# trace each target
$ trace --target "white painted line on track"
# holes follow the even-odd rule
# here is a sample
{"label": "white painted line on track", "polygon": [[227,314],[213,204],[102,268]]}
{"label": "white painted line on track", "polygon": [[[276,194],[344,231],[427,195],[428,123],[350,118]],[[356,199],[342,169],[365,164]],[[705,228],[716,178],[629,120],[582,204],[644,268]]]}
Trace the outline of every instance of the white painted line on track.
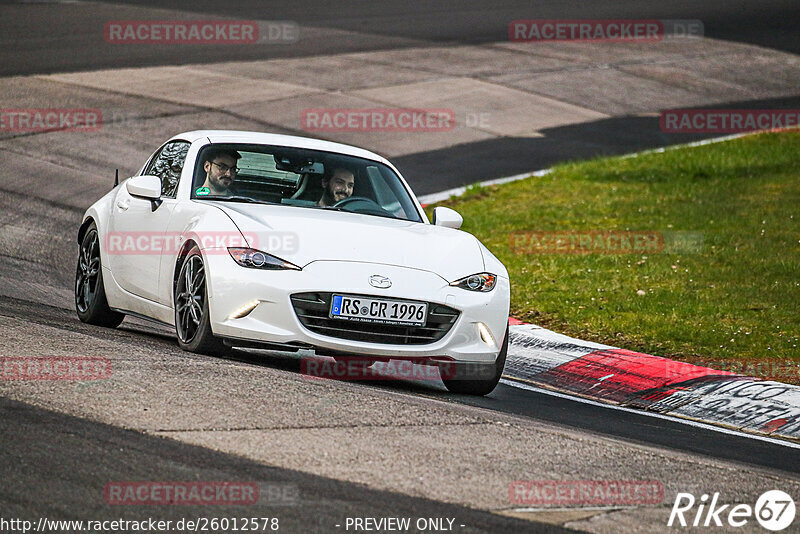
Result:
{"label": "white painted line on track", "polygon": [[481,182],[451,189],[418,197],[420,204],[430,204],[451,198],[462,194],[470,187],[484,187],[512,182],[524,179],[530,177],[540,177],[550,173],[552,169],[546,169],[528,172],[515,175]]}
{"label": "white painted line on track", "polygon": [[[532,177],[539,177],[544,176],[552,172],[553,168],[548,168],[496,179],[489,180],[447,190],[417,197],[420,204],[426,205],[446,200],[452,197],[462,195],[469,187],[485,187],[512,182]],[[723,142],[746,136],[765,132],[763,131],[755,131],[739,133],[682,144],[671,145],[632,153],[618,156],[615,156],[622,159],[633,158],[653,153],[662,153],[669,150],[696,147]]]}
{"label": "white painted line on track", "polygon": [[669,145],[668,146],[645,150],[620,156],[619,157],[623,159],[632,158],[653,153],[662,153],[671,150],[685,148],[690,148],[723,142],[754,134],[764,133],[768,130],[763,131],[757,131],[737,133],[719,137],[701,140],[683,144]]}
{"label": "white painted line on track", "polygon": [[581,397],[558,392],[514,380],[503,378],[500,382],[507,385],[521,389],[535,392],[586,404],[657,418],[674,422],[727,434],[765,442],[794,449],[800,449],[800,444],[785,440],[763,436],[726,428],[715,425],[640,409],[630,408],[601,402]]}

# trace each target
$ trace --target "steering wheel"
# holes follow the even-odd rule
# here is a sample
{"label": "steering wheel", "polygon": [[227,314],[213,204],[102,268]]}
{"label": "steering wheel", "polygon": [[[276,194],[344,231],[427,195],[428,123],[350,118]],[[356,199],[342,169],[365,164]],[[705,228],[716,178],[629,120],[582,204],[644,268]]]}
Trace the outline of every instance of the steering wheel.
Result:
{"label": "steering wheel", "polygon": [[355,196],[351,196],[336,203],[333,207],[341,208],[347,211],[358,213],[371,214],[391,217],[395,217],[391,213],[384,209],[375,201],[367,197]]}

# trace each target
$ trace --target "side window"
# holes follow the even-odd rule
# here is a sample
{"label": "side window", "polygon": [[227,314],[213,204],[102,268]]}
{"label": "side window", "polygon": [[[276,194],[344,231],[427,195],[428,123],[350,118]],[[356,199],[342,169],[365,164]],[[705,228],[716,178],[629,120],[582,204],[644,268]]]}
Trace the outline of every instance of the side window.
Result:
{"label": "side window", "polygon": [[183,141],[173,141],[165,145],[156,158],[155,157],[146,170],[145,174],[158,176],[161,180],[162,186],[162,197],[175,198],[176,193],[179,180],[189,148],[190,143]]}
{"label": "side window", "polygon": [[382,208],[388,211],[397,217],[410,220],[416,220],[414,214],[413,207],[407,200],[404,204],[399,200],[407,196],[393,189],[400,189],[400,184],[384,177],[379,168],[375,166],[368,166],[366,170],[375,192],[376,201],[380,204]]}

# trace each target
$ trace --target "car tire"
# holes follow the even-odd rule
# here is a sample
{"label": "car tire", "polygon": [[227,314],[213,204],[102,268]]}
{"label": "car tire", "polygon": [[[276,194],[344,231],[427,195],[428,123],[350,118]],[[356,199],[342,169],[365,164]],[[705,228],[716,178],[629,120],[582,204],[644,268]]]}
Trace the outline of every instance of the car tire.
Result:
{"label": "car tire", "polygon": [[205,273],[205,266],[199,248],[195,246],[184,256],[174,290],[174,297],[175,327],[179,345],[182,349],[190,352],[211,355],[220,355],[226,353],[227,349],[222,340],[214,336],[210,324],[210,316]]}
{"label": "car tire", "polygon": [[502,346],[495,361],[493,376],[486,378],[472,379],[468,376],[460,376],[452,378],[442,378],[447,390],[453,393],[482,396],[491,393],[498,384],[505,366],[508,348],[509,339],[509,327],[507,326]]}
{"label": "car tire", "polygon": [[80,245],[77,265],[74,291],[76,310],[78,316],[81,321],[88,324],[113,328],[119,325],[123,320],[125,315],[110,309],[106,295],[103,280],[99,237],[96,224],[92,222],[85,232]]}

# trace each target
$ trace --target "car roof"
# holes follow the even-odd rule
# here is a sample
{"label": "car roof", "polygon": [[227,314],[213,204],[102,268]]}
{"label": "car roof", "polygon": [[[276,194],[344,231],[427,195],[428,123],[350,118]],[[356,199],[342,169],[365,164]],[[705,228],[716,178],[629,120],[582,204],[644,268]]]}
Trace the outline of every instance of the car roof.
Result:
{"label": "car roof", "polygon": [[386,159],[370,151],[349,145],[311,138],[259,132],[230,130],[196,130],[175,135],[171,140],[180,139],[193,142],[206,138],[212,143],[238,143],[271,145],[311,149],[339,153],[381,162],[391,165]]}

